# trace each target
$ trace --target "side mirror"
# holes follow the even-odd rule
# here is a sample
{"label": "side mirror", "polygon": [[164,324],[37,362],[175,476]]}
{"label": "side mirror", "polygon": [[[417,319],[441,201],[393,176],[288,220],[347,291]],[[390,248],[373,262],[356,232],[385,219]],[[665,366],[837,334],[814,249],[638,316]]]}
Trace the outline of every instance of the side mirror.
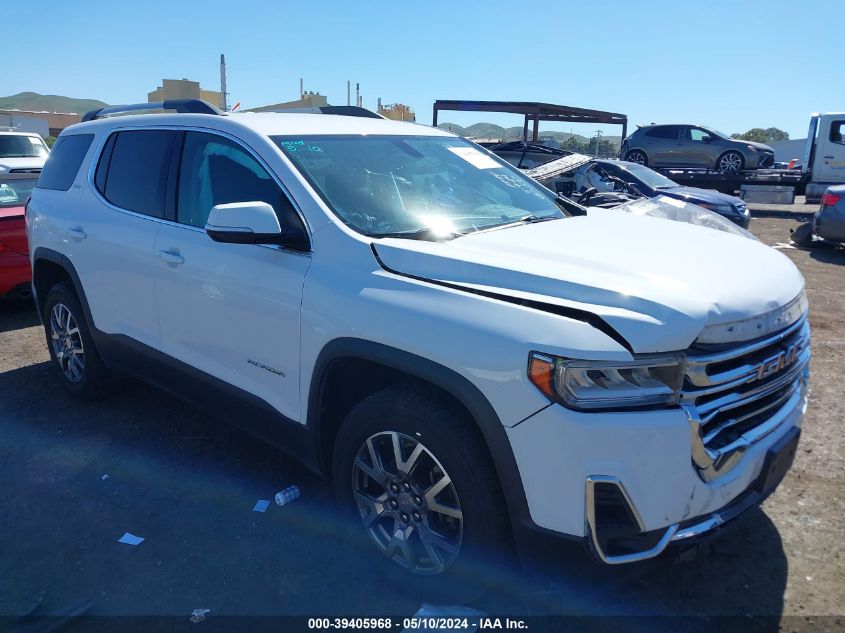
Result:
{"label": "side mirror", "polygon": [[711,142],[712,138],[710,135],[703,135],[701,138],[702,142],[707,143]]}
{"label": "side mirror", "polygon": [[265,202],[251,201],[216,205],[211,210],[205,228],[206,232],[215,242],[241,244],[268,244],[294,248],[302,248],[305,238],[301,231],[287,229],[283,230],[273,208]]}

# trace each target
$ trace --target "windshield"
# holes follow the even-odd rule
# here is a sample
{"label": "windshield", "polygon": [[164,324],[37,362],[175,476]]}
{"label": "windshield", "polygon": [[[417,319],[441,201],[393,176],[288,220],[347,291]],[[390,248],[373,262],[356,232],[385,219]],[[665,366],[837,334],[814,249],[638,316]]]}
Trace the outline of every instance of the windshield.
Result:
{"label": "windshield", "polygon": [[31,179],[20,179],[0,181],[0,208],[16,207],[24,205],[27,198],[35,186],[37,179],[33,178]]}
{"label": "windshield", "polygon": [[48,153],[47,148],[39,137],[19,135],[0,135],[0,158],[39,157],[46,157]]}
{"label": "windshield", "polygon": [[554,202],[554,195],[504,162],[461,138],[421,136],[351,136],[272,137],[275,142],[313,186],[341,220],[358,232],[374,237],[442,238],[522,221],[533,221],[565,217]]}
{"label": "windshield", "polygon": [[679,186],[674,181],[645,166],[634,163],[626,163],[626,164],[618,166],[629,173],[634,177],[649,187],[655,189],[666,189]]}
{"label": "windshield", "polygon": [[702,128],[715,135],[720,137],[724,139],[730,139],[733,138],[729,135],[717,130],[713,128],[707,127],[702,126]]}

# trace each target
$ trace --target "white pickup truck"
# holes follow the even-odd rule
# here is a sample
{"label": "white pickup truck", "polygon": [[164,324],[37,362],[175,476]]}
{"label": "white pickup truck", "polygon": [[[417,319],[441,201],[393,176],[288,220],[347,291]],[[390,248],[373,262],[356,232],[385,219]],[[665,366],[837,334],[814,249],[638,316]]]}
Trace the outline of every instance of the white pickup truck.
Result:
{"label": "white pickup truck", "polygon": [[845,113],[836,113],[814,114],[811,117],[803,164],[803,169],[808,178],[805,191],[807,203],[819,202],[828,187],[845,183]]}
{"label": "white pickup truck", "polygon": [[546,537],[583,542],[598,560],[611,564],[640,561],[711,532],[762,500],[776,487],[792,463],[807,402],[809,330],[803,277],[787,257],[750,237],[663,219],[599,209],[578,213],[504,161],[467,141],[439,129],[372,118],[315,114],[223,114],[203,103],[188,100],[162,103],[176,114],[113,116],[121,107],[93,113],[63,132],[26,207],[35,296],[58,377],[69,391],[86,399],[104,395],[113,372],[129,372],[250,429],[333,481],[340,499],[386,559],[418,575],[462,575],[477,555],[492,556]]}

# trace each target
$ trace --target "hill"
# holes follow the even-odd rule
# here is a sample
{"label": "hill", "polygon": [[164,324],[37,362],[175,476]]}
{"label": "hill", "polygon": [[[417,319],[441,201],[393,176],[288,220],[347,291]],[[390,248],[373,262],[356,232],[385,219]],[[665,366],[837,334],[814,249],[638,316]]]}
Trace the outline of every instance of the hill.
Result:
{"label": "hill", "polygon": [[[438,124],[438,128],[453,132],[462,136],[480,138],[493,138],[505,140],[517,140],[523,137],[523,127],[513,127],[505,128],[495,124],[483,122],[464,127],[457,124],[447,122]],[[580,143],[589,143],[589,138],[581,135],[555,131],[545,131],[541,129],[539,133],[540,137],[551,137],[562,144],[572,136]],[[618,146],[621,141],[621,136],[605,136],[601,138]]]}
{"label": "hill", "polygon": [[18,94],[0,98],[0,109],[12,109],[83,114],[88,111],[104,107],[106,103],[98,100],[88,99],[81,99],[57,95],[44,95],[33,92],[23,92]]}

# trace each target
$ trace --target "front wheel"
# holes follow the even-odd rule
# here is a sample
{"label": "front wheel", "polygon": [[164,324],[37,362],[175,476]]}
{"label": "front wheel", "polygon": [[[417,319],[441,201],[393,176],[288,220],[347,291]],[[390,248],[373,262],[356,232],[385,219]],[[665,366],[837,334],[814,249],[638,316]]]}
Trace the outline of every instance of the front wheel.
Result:
{"label": "front wheel", "polygon": [[379,553],[389,561],[389,568],[406,578],[413,573],[429,590],[449,577],[466,579],[468,567],[497,565],[508,548],[509,528],[505,504],[493,466],[480,438],[459,410],[436,397],[409,387],[393,387],[367,397],[353,408],[343,423],[336,440],[333,463],[335,489],[340,501],[350,508]]}
{"label": "front wheel", "polygon": [[639,150],[632,150],[627,153],[624,160],[645,166],[649,165],[648,164],[648,159],[645,153]]}
{"label": "front wheel", "polygon": [[733,151],[728,151],[721,155],[717,162],[717,169],[722,172],[731,174],[735,174],[743,170],[744,164],[744,158],[739,152]]}

